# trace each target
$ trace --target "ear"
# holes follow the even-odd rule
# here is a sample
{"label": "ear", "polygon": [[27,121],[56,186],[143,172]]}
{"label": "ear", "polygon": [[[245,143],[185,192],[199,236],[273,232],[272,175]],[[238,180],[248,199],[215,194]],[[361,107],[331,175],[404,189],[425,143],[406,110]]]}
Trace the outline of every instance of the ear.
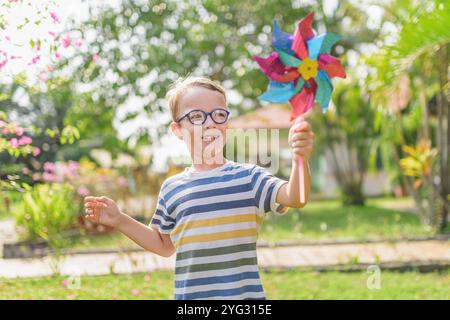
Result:
{"label": "ear", "polygon": [[180,124],[176,123],[177,122],[172,121],[170,125],[170,128],[173,133],[180,139],[184,138],[183,137],[181,131],[181,129]]}

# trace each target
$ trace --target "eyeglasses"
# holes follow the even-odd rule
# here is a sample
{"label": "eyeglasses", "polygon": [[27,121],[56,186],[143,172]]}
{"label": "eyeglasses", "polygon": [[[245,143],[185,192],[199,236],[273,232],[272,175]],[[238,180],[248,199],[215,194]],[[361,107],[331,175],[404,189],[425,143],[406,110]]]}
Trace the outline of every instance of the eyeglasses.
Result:
{"label": "eyeglasses", "polygon": [[217,124],[221,124],[225,123],[228,119],[230,113],[231,112],[225,109],[220,108],[216,109],[215,109],[209,113],[202,110],[192,110],[180,118],[176,121],[177,123],[181,122],[184,118],[187,118],[191,124],[196,125],[201,125],[205,123],[209,114],[210,118]]}

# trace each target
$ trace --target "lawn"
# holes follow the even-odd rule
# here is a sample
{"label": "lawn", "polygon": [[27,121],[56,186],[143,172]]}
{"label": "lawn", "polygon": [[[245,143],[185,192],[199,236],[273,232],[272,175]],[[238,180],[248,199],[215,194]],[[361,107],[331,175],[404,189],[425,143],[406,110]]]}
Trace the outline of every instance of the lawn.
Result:
{"label": "lawn", "polygon": [[[261,272],[261,277],[265,290],[267,298],[272,300],[285,299],[293,300],[300,299],[450,299],[450,271],[423,274],[416,272],[397,272],[381,271],[380,289],[367,289],[367,280],[370,275],[365,272],[319,272],[296,270],[281,271],[277,270]],[[146,299],[173,299],[173,274],[167,270],[143,274],[125,275],[86,276],[80,277],[79,286],[74,288],[70,285],[78,283],[66,277],[51,277],[16,279],[0,279],[0,299]]]}

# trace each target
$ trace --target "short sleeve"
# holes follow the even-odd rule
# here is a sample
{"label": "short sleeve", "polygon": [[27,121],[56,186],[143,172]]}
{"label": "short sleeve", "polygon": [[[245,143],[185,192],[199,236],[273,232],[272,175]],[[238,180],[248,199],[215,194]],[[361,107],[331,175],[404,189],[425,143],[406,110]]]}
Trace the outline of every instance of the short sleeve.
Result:
{"label": "short sleeve", "polygon": [[277,214],[282,214],[287,211],[288,207],[283,205],[276,202],[276,197],[279,190],[283,184],[288,182],[275,176],[266,169],[256,165],[252,171],[252,181],[253,193],[258,211],[259,214],[263,214],[269,211],[271,211]]}
{"label": "short sleeve", "polygon": [[176,219],[167,211],[166,204],[163,195],[161,190],[158,196],[158,202],[153,216],[151,220],[150,225],[157,227],[160,233],[169,234],[174,228],[176,223]]}

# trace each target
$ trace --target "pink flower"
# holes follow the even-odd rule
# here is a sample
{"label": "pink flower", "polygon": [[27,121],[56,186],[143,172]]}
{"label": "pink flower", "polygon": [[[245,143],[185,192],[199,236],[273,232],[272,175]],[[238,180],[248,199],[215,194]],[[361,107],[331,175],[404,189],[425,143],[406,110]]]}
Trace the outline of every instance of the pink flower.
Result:
{"label": "pink flower", "polygon": [[10,145],[12,148],[16,148],[19,147],[19,142],[16,138],[12,138],[10,141]]}
{"label": "pink flower", "polygon": [[82,41],[81,40],[77,40],[75,43],[75,46],[78,50],[82,45]]}
{"label": "pink flower", "polygon": [[68,164],[68,169],[70,174],[73,175],[73,176],[78,174],[79,168],[80,166],[78,162],[70,160]]}
{"label": "pink flower", "polygon": [[26,136],[22,136],[19,141],[18,140],[19,145],[27,145],[32,143],[32,139],[30,137]]}
{"label": "pink flower", "polygon": [[18,126],[15,130],[15,134],[18,136],[22,136],[24,132],[23,128],[19,127]]}
{"label": "pink flower", "polygon": [[49,181],[55,182],[57,179],[56,175],[52,173],[48,172],[44,172],[42,176],[44,180]]}
{"label": "pink flower", "polygon": [[62,56],[60,54],[57,50],[55,53],[55,57],[58,59]]}
{"label": "pink flower", "polygon": [[36,64],[39,59],[40,61],[40,56],[36,56],[32,58],[31,64]]}
{"label": "pink flower", "polygon": [[80,186],[77,190],[78,194],[81,196],[86,196],[90,194],[90,190],[83,186]]}
{"label": "pink flower", "polygon": [[56,33],[51,31],[48,32],[51,36],[56,37]]}
{"label": "pink flower", "polygon": [[11,39],[9,35],[6,35],[5,38],[6,40],[11,41]]}
{"label": "pink flower", "polygon": [[32,179],[35,181],[40,180],[41,176],[39,173],[35,173],[32,175]]}
{"label": "pink flower", "polygon": [[55,170],[55,164],[50,162],[45,162],[44,165],[44,170],[50,172],[54,172]]}
{"label": "pink flower", "polygon": [[69,280],[65,279],[61,281],[61,284],[63,287],[67,287],[68,283],[68,281]]}
{"label": "pink flower", "polygon": [[21,172],[26,175],[27,175],[31,172],[30,171],[27,167],[23,167],[25,168],[22,168]]}
{"label": "pink flower", "polygon": [[55,12],[50,12],[50,15],[54,23],[59,23],[59,18]]}
{"label": "pink flower", "polygon": [[5,134],[9,134],[10,133],[10,129],[8,127],[4,127],[6,128],[3,128],[2,133]]}
{"label": "pink flower", "polygon": [[66,48],[70,46],[71,42],[71,38],[69,33],[67,34],[66,35],[66,36],[62,38],[62,44],[64,48]]}
{"label": "pink flower", "polygon": [[140,290],[138,289],[133,289],[132,291],[132,295],[136,296],[140,295]]}
{"label": "pink flower", "polygon": [[98,54],[94,54],[92,57],[92,61],[95,63],[97,63],[98,59],[99,59],[99,55]]}
{"label": "pink flower", "polygon": [[34,147],[33,150],[33,154],[34,156],[38,156],[41,152],[41,149],[38,147]]}
{"label": "pink flower", "polygon": [[0,69],[1,69],[5,66],[8,61],[8,59],[4,59],[4,60],[0,62]]}
{"label": "pink flower", "polygon": [[54,71],[54,69],[53,65],[49,64],[47,67],[48,71],[50,72]]}

